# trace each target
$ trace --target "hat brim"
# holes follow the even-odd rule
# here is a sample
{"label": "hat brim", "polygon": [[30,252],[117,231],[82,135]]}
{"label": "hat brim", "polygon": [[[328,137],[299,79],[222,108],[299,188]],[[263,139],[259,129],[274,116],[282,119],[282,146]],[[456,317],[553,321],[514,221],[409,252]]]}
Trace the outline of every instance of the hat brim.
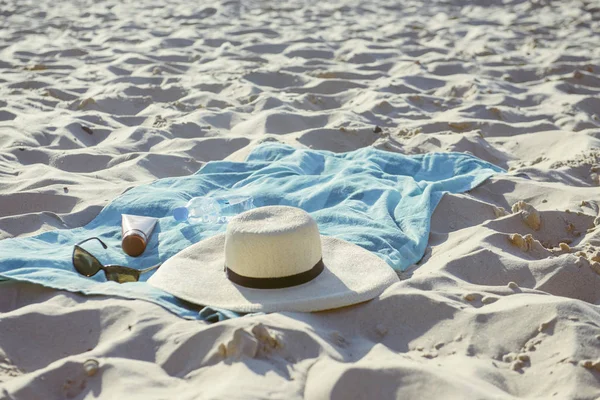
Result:
{"label": "hat brim", "polygon": [[153,286],[168,292],[181,299],[195,304],[226,309],[242,313],[291,311],[310,312],[338,308],[367,301],[381,294],[385,288],[400,280],[395,272],[383,260],[357,245],[333,237],[321,236],[322,254],[325,267],[322,273],[309,282],[293,287],[277,289],[256,289],[240,286],[230,281],[226,276],[224,269],[225,262],[224,255],[225,234],[221,234],[190,246],[166,261],[147,282]]}

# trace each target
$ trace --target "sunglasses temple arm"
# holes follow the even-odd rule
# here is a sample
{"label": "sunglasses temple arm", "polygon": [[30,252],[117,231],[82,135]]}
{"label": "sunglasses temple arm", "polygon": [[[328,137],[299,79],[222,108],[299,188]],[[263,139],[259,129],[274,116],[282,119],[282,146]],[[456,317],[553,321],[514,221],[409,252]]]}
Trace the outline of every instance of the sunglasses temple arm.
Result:
{"label": "sunglasses temple arm", "polygon": [[91,240],[95,240],[99,241],[103,248],[106,249],[107,249],[107,245],[101,240],[97,237],[91,237],[75,244],[75,246],[79,246],[82,244]]}
{"label": "sunglasses temple arm", "polygon": [[145,269],[140,270],[140,273],[144,273],[158,268],[160,267],[162,263],[160,263],[156,265]]}

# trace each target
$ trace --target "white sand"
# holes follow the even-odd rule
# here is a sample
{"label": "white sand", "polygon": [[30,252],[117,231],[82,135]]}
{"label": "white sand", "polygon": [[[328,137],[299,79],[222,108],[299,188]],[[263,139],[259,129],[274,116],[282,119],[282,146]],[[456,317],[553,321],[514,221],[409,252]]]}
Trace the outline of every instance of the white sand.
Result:
{"label": "white sand", "polygon": [[[600,394],[600,76],[600,5],[593,1],[506,1],[502,7],[488,6],[496,1],[330,2],[221,1],[209,5],[181,0],[64,2],[0,0],[0,238],[32,235],[49,229],[81,227],[125,189],[159,178],[191,174],[207,161],[227,158],[241,160],[254,145],[268,138],[299,146],[342,151],[368,146],[411,154],[435,151],[466,151],[510,170],[466,194],[446,196],[434,214],[428,250],[423,260],[377,300],[341,310],[313,314],[285,313],[238,319],[211,325],[181,319],[148,302],[82,296],[19,283],[0,283],[0,399],[104,398],[109,399],[383,398],[440,399],[597,399]],[[87,359],[98,360],[98,369],[89,377],[82,366]]]}

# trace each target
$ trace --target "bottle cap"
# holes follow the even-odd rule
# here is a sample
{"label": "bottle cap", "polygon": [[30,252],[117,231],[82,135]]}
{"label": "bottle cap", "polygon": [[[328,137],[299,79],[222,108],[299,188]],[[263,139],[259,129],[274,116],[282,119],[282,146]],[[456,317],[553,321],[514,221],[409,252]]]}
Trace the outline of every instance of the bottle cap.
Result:
{"label": "bottle cap", "polygon": [[143,253],[146,247],[146,238],[145,234],[141,231],[134,229],[128,231],[123,234],[122,244],[122,248],[124,252],[130,256],[134,257],[138,256]]}
{"label": "bottle cap", "polygon": [[178,221],[184,221],[188,219],[189,213],[188,209],[185,207],[174,208],[173,213],[174,219]]}

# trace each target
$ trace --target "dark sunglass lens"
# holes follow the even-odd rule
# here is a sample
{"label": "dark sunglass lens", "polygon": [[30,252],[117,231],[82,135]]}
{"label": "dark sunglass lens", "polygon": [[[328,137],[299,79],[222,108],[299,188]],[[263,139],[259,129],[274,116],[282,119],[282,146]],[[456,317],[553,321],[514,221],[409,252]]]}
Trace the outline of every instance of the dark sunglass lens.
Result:
{"label": "dark sunglass lens", "polygon": [[101,269],[101,265],[96,258],[86,251],[78,247],[76,247],[73,253],[73,264],[75,268],[80,274],[90,277],[94,275]]}
{"label": "dark sunglass lens", "polygon": [[120,283],[133,282],[137,282],[138,280],[138,276],[133,275],[125,273],[126,274],[120,273],[122,274],[118,274],[118,278],[117,282]]}
{"label": "dark sunglass lens", "polygon": [[133,282],[137,282],[139,278],[139,271],[132,269],[124,267],[116,266],[110,266],[105,268],[105,273],[107,280],[114,281],[120,283]]}

